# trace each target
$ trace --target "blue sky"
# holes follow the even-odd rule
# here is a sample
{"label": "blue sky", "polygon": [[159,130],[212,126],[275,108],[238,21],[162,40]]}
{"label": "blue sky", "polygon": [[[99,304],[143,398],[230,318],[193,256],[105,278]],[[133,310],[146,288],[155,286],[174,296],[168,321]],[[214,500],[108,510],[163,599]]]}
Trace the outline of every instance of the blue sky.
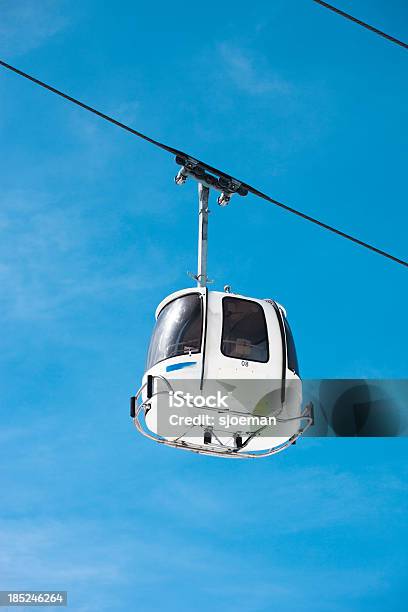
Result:
{"label": "blue sky", "polygon": [[[196,265],[196,193],[193,185],[176,188],[172,180],[177,168],[169,156],[5,71],[0,73],[1,204],[0,209],[0,311],[2,320],[0,466],[0,588],[67,589],[72,610],[90,611],[223,609],[340,611],[405,609],[407,551],[407,440],[305,440],[274,459],[255,462],[228,462],[162,448],[139,438],[128,417],[128,398],[140,383],[155,306],[166,294],[190,284],[186,272]],[[407,52],[306,0],[188,5],[124,2],[0,0],[0,57],[152,135],[220,167],[285,202],[406,259],[406,231]],[[221,209],[213,202],[210,224],[209,273],[218,289],[228,282],[237,292],[259,297],[274,297],[286,306],[295,336],[304,377],[366,377],[403,378],[407,376],[406,273],[403,268],[350,244],[249,196]],[[408,39],[408,8],[404,0],[339,0],[338,6],[404,40]]]}

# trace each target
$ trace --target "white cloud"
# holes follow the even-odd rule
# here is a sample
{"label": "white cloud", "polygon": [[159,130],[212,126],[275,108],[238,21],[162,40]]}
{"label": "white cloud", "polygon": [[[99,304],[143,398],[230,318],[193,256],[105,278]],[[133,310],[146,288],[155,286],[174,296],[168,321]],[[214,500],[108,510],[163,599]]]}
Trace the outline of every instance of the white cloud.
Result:
{"label": "white cloud", "polygon": [[[169,530],[168,522],[160,520],[156,522],[154,531],[143,529],[143,520],[113,522],[96,517],[96,512],[93,520],[72,518],[61,521],[36,518],[0,520],[0,558],[1,584],[2,588],[29,589],[43,588],[67,590],[70,603],[77,610],[125,609],[130,586],[135,609],[149,601],[154,605],[159,601],[181,609],[187,582],[205,601],[197,603],[197,610],[204,609],[207,597],[213,598],[226,610],[236,609],[236,601],[249,600],[253,609],[263,609],[272,597],[277,604],[290,602],[295,609],[305,609],[305,601],[319,594],[318,599],[314,599],[314,610],[332,611],[345,609],[337,604],[348,600],[351,606],[354,599],[385,591],[388,585],[383,572],[370,567],[364,569],[355,567],[352,560],[346,567],[316,567],[302,559],[289,564],[272,551],[262,551],[262,541],[257,552],[252,551],[250,556],[226,550],[223,544],[223,534],[219,533],[219,540],[207,537],[202,533],[199,538],[190,533],[188,538],[184,529]],[[194,523],[197,517],[192,513],[189,521]],[[111,600],[115,593],[116,605]]]}
{"label": "white cloud", "polygon": [[135,122],[139,118],[140,105],[139,101],[135,100],[128,100],[112,106],[112,109],[107,113],[113,116],[121,122],[131,124]]}
{"label": "white cloud", "polygon": [[224,42],[218,46],[219,55],[221,60],[221,67],[231,82],[239,89],[251,95],[264,95],[266,94],[287,95],[291,93],[293,89],[292,85],[287,81],[269,69],[265,62],[245,51],[237,46],[230,43]]}
{"label": "white cloud", "polygon": [[[79,206],[68,204],[66,199],[44,193],[20,190],[1,194],[0,203],[0,283],[2,287],[0,306],[3,315],[7,318],[27,319],[56,318],[73,305],[87,299],[93,300],[110,299],[113,294],[123,294],[147,290],[159,285],[168,276],[168,272],[151,274],[151,269],[164,269],[164,255],[159,247],[144,240],[143,245],[126,246],[119,252],[105,254],[103,247],[118,239],[119,228],[114,226],[105,227],[104,223]],[[144,257],[150,261],[149,270],[144,266]]]}
{"label": "white cloud", "polygon": [[30,0],[0,0],[0,53],[7,56],[20,55],[40,46],[48,39],[60,32],[68,23],[67,18],[61,13],[61,3],[57,0],[44,0],[37,2]]}

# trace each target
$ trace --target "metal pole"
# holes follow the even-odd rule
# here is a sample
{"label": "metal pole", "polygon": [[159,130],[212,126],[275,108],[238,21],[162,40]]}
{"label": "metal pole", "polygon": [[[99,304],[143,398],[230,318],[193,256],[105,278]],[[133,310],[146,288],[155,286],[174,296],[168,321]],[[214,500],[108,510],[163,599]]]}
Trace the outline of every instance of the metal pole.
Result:
{"label": "metal pole", "polygon": [[208,240],[208,217],[209,211],[208,207],[209,195],[209,188],[200,183],[198,184],[199,204],[199,221],[198,244],[198,262],[197,283],[198,287],[207,287],[207,262]]}

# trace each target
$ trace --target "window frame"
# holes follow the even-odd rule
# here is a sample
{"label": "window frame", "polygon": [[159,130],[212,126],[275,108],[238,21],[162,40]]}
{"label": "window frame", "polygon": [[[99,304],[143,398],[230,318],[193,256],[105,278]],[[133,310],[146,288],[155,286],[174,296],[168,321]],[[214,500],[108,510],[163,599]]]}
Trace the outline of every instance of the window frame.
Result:
{"label": "window frame", "polygon": [[[151,334],[150,342],[154,331],[160,316],[163,311],[171,304],[177,300],[193,295],[195,295],[199,297],[200,304],[201,308],[201,320],[200,337],[200,341],[199,350],[192,352],[192,355],[197,355],[202,353],[203,343],[203,337],[204,317],[205,315],[204,310],[204,306],[203,293],[196,291],[191,291],[191,292],[178,296],[174,298],[165,304],[158,313],[155,319],[155,324]],[[146,371],[148,371],[155,366],[160,363],[167,360],[181,357],[186,356],[188,357],[190,355],[184,353],[179,355],[174,355],[170,357],[169,356],[159,360],[147,367],[150,364],[146,363]],[[149,348],[147,356],[148,359],[149,354],[150,346],[149,342]]]}
{"label": "window frame", "polygon": [[[283,321],[285,332],[286,342],[287,364],[286,366],[288,370],[300,378],[300,370],[298,357],[293,333],[287,317],[283,315]],[[292,359],[293,356],[297,367],[293,368],[289,366],[295,364],[291,363],[290,355],[290,351]],[[293,351],[289,349],[291,344]]]}
{"label": "window frame", "polygon": [[[236,297],[228,295],[222,298],[222,319],[221,334],[220,351],[222,355],[230,359],[235,359],[241,361],[246,361],[256,363],[261,363],[265,364],[269,362],[270,358],[269,343],[269,333],[267,321],[264,308],[262,304],[257,301],[245,298],[240,297]],[[248,302],[252,304],[255,304],[261,309],[266,333],[266,350],[267,356],[266,360],[259,360],[240,357],[235,357],[227,354],[223,352],[224,324],[224,301],[229,299],[234,300],[239,300],[243,302]]]}

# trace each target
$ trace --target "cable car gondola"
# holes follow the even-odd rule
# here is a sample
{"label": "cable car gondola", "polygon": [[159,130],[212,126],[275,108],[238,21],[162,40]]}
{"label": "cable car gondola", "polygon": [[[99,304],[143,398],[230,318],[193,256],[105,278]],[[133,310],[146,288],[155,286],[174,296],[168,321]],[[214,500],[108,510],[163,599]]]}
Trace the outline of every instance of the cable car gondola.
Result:
{"label": "cable car gondola", "polygon": [[[200,318],[202,329],[195,341],[187,343],[178,338],[190,325],[189,317],[176,334],[177,341],[165,352],[167,356],[155,363],[150,357],[157,349],[156,343],[161,337],[156,328],[149,353],[149,366],[144,375],[141,388],[131,399],[131,416],[140,432],[160,443],[208,454],[236,457],[266,456],[288,447],[313,423],[313,406],[309,404],[301,410],[301,384],[297,369],[293,342],[284,309],[272,300],[261,300],[235,295],[228,296],[207,290],[206,262],[207,254],[208,197],[211,187],[221,192],[217,202],[222,206],[227,205],[233,193],[243,196],[249,193],[321,228],[407,268],[408,262],[396,256],[269,196],[253,186],[241,182],[218,169],[133,128],[12,65],[0,60],[0,66],[41,87],[162,150],[176,156],[176,162],[182,166],[176,177],[176,184],[183,184],[189,175],[199,182],[200,205],[199,268],[197,276],[197,291],[187,290],[187,294],[196,294],[201,302]],[[161,433],[162,409],[158,401],[167,396],[171,399],[180,390],[173,387],[187,382],[190,388],[196,386],[201,393],[210,385],[225,389],[234,406],[202,406],[202,412],[214,411],[220,418],[216,426],[204,424],[193,425],[174,437],[174,432]],[[269,415],[275,419],[274,428],[264,425],[235,430],[232,436],[229,428],[220,431],[221,418],[242,418]],[[157,315],[158,328],[171,310],[166,306],[184,297],[184,292],[167,297]],[[265,318],[266,332],[263,336],[255,336],[253,332],[260,319],[261,309]],[[280,329],[280,344],[273,329],[277,325],[267,304],[273,306]],[[256,355],[262,354],[262,346],[267,341],[268,361],[257,361]],[[270,377],[280,359],[281,373],[279,380]],[[402,46],[406,44],[376,29],[376,33]],[[224,299],[228,297],[237,301],[229,301],[230,307],[224,312]],[[230,324],[231,338],[220,339]],[[243,313],[241,306],[245,300],[253,305]],[[320,3],[333,10],[340,12],[326,3]],[[217,375],[219,379],[209,379],[208,375]],[[240,362],[243,369],[231,366]],[[253,377],[266,375],[261,381]],[[266,394],[263,387],[265,383],[269,385]],[[346,13],[341,13],[345,17],[356,20]],[[359,21],[364,27],[373,28]],[[224,380],[223,375],[233,377]],[[262,337],[267,340],[253,341]],[[184,361],[187,354],[190,362]],[[167,333],[167,325],[162,328]]]}
{"label": "cable car gondola", "polygon": [[222,206],[227,205],[233,193],[246,194],[238,182],[222,183],[188,159],[176,159],[183,166],[174,181],[182,185],[190,175],[199,182],[199,229],[197,287],[180,290],[166,297],[156,309],[156,321],[149,347],[146,368],[139,391],[131,399],[131,415],[139,432],[159,443],[199,453],[231,457],[264,457],[288,448],[313,423],[313,412],[311,404],[302,409],[302,392],[295,346],[285,309],[273,299],[261,299],[236,294],[227,286],[221,291],[210,291],[207,286],[208,203],[210,187],[222,191],[217,202]]}

